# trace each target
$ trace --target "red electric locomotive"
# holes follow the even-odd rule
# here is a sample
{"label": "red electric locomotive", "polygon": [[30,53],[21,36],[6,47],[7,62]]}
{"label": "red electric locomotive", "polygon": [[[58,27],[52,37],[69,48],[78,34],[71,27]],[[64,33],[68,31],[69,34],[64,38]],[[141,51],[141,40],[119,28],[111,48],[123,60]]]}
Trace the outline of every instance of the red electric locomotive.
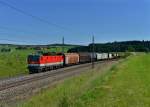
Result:
{"label": "red electric locomotive", "polygon": [[64,55],[53,55],[47,54],[43,54],[41,55],[29,55],[28,58],[28,68],[30,73],[35,73],[47,71],[55,68],[63,67],[64,63]]}

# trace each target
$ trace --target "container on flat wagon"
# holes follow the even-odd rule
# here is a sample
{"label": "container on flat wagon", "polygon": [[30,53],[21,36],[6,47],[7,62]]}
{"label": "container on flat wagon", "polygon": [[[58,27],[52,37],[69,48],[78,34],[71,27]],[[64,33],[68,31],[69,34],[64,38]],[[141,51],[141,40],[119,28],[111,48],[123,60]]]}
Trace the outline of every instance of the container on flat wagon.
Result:
{"label": "container on flat wagon", "polygon": [[113,58],[112,53],[109,53],[108,55],[109,59],[112,59]]}
{"label": "container on flat wagon", "polygon": [[102,53],[96,53],[97,57],[97,60],[102,60]]}
{"label": "container on flat wagon", "polygon": [[116,55],[116,53],[112,53],[112,57],[115,57]]}
{"label": "container on flat wagon", "polygon": [[108,59],[108,53],[102,53],[102,59]]}
{"label": "container on flat wagon", "polygon": [[79,62],[79,54],[77,53],[64,53],[65,59],[65,64],[67,65],[78,64]]}
{"label": "container on flat wagon", "polygon": [[116,57],[120,56],[118,55],[120,54],[116,53]]}
{"label": "container on flat wagon", "polygon": [[89,53],[91,57],[91,60],[96,61],[97,60],[97,56],[95,52],[94,53],[90,52],[92,53]]}
{"label": "container on flat wagon", "polygon": [[113,53],[112,56],[113,54],[113,58],[117,58],[117,53]]}
{"label": "container on flat wagon", "polygon": [[81,63],[90,62],[91,60],[91,54],[87,52],[80,52],[79,55],[79,62]]}

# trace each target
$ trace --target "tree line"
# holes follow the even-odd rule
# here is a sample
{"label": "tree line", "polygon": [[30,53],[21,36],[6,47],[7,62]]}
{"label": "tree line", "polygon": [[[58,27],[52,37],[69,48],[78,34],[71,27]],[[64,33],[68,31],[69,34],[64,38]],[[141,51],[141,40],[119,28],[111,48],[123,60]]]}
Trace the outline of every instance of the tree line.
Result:
{"label": "tree line", "polygon": [[[113,42],[109,43],[111,42],[107,43],[95,43],[94,46],[94,51],[97,52],[149,52],[150,50],[150,41],[125,41],[121,42]],[[89,44],[88,46],[84,46],[76,47],[71,49],[70,48],[68,52],[92,52],[93,48],[93,44]]]}

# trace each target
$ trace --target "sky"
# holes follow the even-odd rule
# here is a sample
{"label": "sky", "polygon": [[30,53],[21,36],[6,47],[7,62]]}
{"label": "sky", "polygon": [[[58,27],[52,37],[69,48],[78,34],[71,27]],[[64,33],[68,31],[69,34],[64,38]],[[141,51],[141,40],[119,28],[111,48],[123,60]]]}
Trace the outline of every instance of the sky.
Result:
{"label": "sky", "polygon": [[[93,35],[94,35],[96,43],[100,43],[117,41],[136,40],[150,40],[150,1],[148,0],[0,0],[0,43],[28,44],[46,44],[61,43],[63,36],[65,39],[65,43],[70,44],[79,44],[86,45],[90,43]],[[4,2],[16,8],[15,9],[8,6]],[[16,9],[22,10],[21,12],[17,10]],[[36,18],[40,18],[40,20]]]}

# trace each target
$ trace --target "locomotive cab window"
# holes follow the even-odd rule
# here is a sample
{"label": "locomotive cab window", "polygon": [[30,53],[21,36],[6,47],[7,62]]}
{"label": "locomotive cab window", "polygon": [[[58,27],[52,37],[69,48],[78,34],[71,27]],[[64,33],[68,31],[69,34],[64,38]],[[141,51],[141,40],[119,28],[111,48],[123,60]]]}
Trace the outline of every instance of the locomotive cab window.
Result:
{"label": "locomotive cab window", "polygon": [[35,56],[29,55],[28,58],[30,61],[39,61],[40,56]]}

